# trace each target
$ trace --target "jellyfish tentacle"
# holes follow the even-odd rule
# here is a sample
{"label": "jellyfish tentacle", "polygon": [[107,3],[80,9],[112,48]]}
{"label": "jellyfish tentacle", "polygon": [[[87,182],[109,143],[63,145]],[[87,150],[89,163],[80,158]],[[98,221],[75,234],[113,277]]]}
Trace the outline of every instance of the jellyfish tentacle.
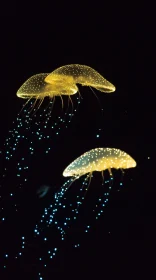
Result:
{"label": "jellyfish tentacle", "polygon": [[73,176],[75,177],[71,178],[71,183],[70,181],[68,186],[67,184],[67,187],[63,190],[65,190],[65,192],[70,189],[70,188],[75,181],[76,180],[81,176]]}
{"label": "jellyfish tentacle", "polygon": [[51,114],[54,106],[55,100],[55,96],[53,96],[53,101],[51,109]]}
{"label": "jellyfish tentacle", "polygon": [[89,178],[89,181],[86,189],[85,190],[84,199],[88,191],[91,181],[92,176],[92,172],[91,171],[88,175],[87,173],[86,179],[85,177],[86,182]]}
{"label": "jellyfish tentacle", "polygon": [[69,122],[71,122],[72,116],[73,116],[74,106],[73,102],[70,96],[69,95],[69,99],[71,103],[72,107],[70,118]]}
{"label": "jellyfish tentacle", "polygon": [[[49,100],[50,100],[48,104],[44,109],[44,115],[47,111],[48,109],[49,111],[48,115],[49,115],[53,112],[52,111],[54,104],[55,99],[54,96],[50,97]],[[51,107],[50,108],[50,106],[51,106]]]}
{"label": "jellyfish tentacle", "polygon": [[123,168],[121,168],[121,171],[123,175],[123,177],[125,173]]}
{"label": "jellyfish tentacle", "polygon": [[62,96],[60,94],[59,96],[61,100],[62,108],[63,110],[64,105]]}
{"label": "jellyfish tentacle", "polygon": [[102,179],[102,185],[105,181],[104,180],[104,170],[101,171]]}
{"label": "jellyfish tentacle", "polygon": [[[82,185],[82,189],[81,187],[80,191],[85,189],[84,195],[81,196],[81,200],[80,198],[78,202],[77,200],[77,206],[74,210],[75,215],[74,215],[73,219],[76,220],[77,218],[77,214],[78,216],[80,206],[82,203],[82,202],[85,198],[85,197],[90,185],[90,182],[92,174],[90,172],[84,179]],[[61,234],[61,240],[64,240],[64,238],[67,233],[67,231],[69,227],[69,222],[67,222],[67,220],[69,221],[69,219],[71,224],[71,218],[72,217],[64,219],[66,220],[66,222],[65,223],[61,223],[63,224],[58,228]],[[87,188],[86,186],[87,183]],[[76,179],[78,179],[77,177]],[[89,183],[88,181],[89,179]]]}
{"label": "jellyfish tentacle", "polygon": [[102,106],[100,100],[95,92],[92,87],[89,87],[91,91],[92,91],[98,102],[98,103],[100,110],[101,116],[100,120],[101,124],[99,130],[98,128],[98,133],[96,137],[98,138],[100,136],[100,132],[99,131],[103,130],[103,125],[102,127],[103,119],[103,111],[104,111]]}
{"label": "jellyfish tentacle", "polygon": [[[42,214],[41,224],[45,224],[43,222],[43,218],[47,219],[47,217],[46,217],[48,213],[49,210],[51,212],[49,221],[49,225],[52,225],[54,223],[54,219],[57,211],[55,210],[58,209],[59,203],[61,203],[61,201],[65,194],[70,188],[71,186],[77,178],[77,177],[72,178],[70,179],[66,182],[64,184],[59,191],[55,193],[54,200],[52,204],[51,204],[49,208],[45,208],[44,212],[46,213],[43,216]],[[38,232],[37,228],[39,228],[39,226],[37,225],[36,225],[35,231],[38,235],[39,230]],[[43,230],[43,228],[41,225],[40,228],[40,230]]]}
{"label": "jellyfish tentacle", "polygon": [[79,99],[83,99],[82,95],[81,94],[79,88],[78,91]]}
{"label": "jellyfish tentacle", "polygon": [[39,101],[38,105],[35,111],[39,110],[44,100],[44,98],[40,98]]}
{"label": "jellyfish tentacle", "polygon": [[33,97],[30,97],[24,104],[22,107],[22,108],[18,114],[19,117],[20,115],[23,111],[26,106],[29,102],[30,101],[31,101]]}
{"label": "jellyfish tentacle", "polygon": [[125,173],[123,169],[121,167],[121,175],[120,186],[124,185],[123,184],[123,180],[124,176]]}
{"label": "jellyfish tentacle", "polygon": [[34,116],[41,106],[44,100],[44,98],[43,98],[39,99],[39,100],[38,104],[36,108],[34,108],[34,112],[32,113],[31,118]]}
{"label": "jellyfish tentacle", "polygon": [[108,168],[109,173],[110,177],[109,184],[109,189],[111,189],[113,184],[113,174],[111,170],[111,168]]}
{"label": "jellyfish tentacle", "polygon": [[92,87],[89,86],[90,90],[92,91],[98,102],[100,109],[102,109],[100,101],[97,95],[92,88]]}
{"label": "jellyfish tentacle", "polygon": [[30,115],[33,110],[34,110],[35,106],[36,105],[38,100],[38,95],[35,100],[30,109],[28,109],[28,114]]}
{"label": "jellyfish tentacle", "polygon": [[[73,102],[71,98],[69,96],[68,99],[68,104],[67,108],[65,112],[65,116],[68,116],[69,118],[67,121],[66,129],[68,125],[68,123],[70,123],[73,116],[74,116],[74,111],[75,113],[78,109],[80,102],[80,98],[78,97],[76,98],[77,102],[77,104],[74,110],[74,107]],[[69,108],[70,103],[71,101],[72,109],[70,113],[68,113],[69,109]]]}

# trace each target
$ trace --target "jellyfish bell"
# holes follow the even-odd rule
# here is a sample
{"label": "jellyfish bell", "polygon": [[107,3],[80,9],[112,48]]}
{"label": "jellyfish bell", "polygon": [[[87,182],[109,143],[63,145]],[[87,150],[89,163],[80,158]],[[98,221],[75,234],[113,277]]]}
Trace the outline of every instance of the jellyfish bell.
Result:
{"label": "jellyfish bell", "polygon": [[118,149],[114,148],[97,148],[89,151],[80,156],[69,165],[67,167],[63,172],[63,176],[66,177],[75,176],[79,177],[88,173],[92,173],[94,171],[103,171],[107,169],[108,169],[110,172],[112,168],[117,169],[126,169],[136,167],[136,163],[134,159],[131,156],[124,152]]}
{"label": "jellyfish bell", "polygon": [[[50,74],[45,78],[45,82],[51,84],[51,85],[53,84],[68,85],[66,84],[70,85],[75,84],[74,78],[71,76],[60,74],[54,74],[51,80],[51,78],[47,78],[51,75]],[[54,69],[54,71],[52,73],[56,71]]]}
{"label": "jellyfish bell", "polygon": [[38,74],[34,75],[27,80],[19,89],[16,94],[19,98],[29,99],[32,98],[43,99],[46,97],[48,97],[53,98],[54,96],[67,95],[71,95],[76,94],[76,93],[78,90],[77,86],[73,84],[68,82],[68,83],[62,80],[57,79],[55,80],[50,84],[45,81],[45,78],[49,75],[46,73],[40,73],[42,74]]}
{"label": "jellyfish bell", "polygon": [[76,64],[72,64],[70,65],[66,65],[58,68],[48,75],[46,76],[45,80],[46,82],[51,84],[56,79],[59,77],[68,81],[72,82],[76,84],[80,84],[83,86],[89,86],[94,88],[102,92],[111,93],[109,92],[114,92],[116,88],[113,84],[106,80],[105,78],[92,68],[88,66],[84,65]]}

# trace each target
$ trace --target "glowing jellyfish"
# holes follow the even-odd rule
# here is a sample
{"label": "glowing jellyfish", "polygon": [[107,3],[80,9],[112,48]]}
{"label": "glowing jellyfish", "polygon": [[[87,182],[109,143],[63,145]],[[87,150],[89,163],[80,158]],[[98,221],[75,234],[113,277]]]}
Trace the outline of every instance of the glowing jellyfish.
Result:
{"label": "glowing jellyfish", "polygon": [[136,167],[136,163],[134,159],[126,153],[118,149],[112,148],[95,148],[97,149],[93,149],[90,151],[85,153],[81,156],[75,160],[64,170],[63,175],[65,177],[76,177],[76,178],[86,174],[92,174],[93,171],[100,171],[102,172],[108,169],[111,176],[112,176],[111,168],[120,169],[127,169],[129,168]]}
{"label": "glowing jellyfish", "polygon": [[94,88],[102,92],[107,92],[105,93],[114,92],[115,90],[115,86],[109,82],[102,76],[96,71],[90,67],[85,65],[76,64],[72,64],[70,65],[66,65],[56,69],[50,74],[45,78],[45,81],[50,84],[54,85],[62,80],[66,83],[69,84],[75,85],[76,84],[80,84],[83,86],[89,86]]}
{"label": "glowing jellyfish", "polygon": [[[101,172],[102,176],[101,184],[102,184],[101,192],[95,205],[91,212],[91,222],[95,217],[96,221],[102,214],[104,208],[108,202],[108,200],[112,187],[113,180],[112,169],[127,169],[136,167],[136,162],[131,156],[124,152],[118,149],[112,148],[97,148],[89,151],[85,153],[72,162],[63,172],[63,177],[72,177],[67,181],[66,181],[59,191],[55,194],[54,199],[50,206],[46,208],[39,223],[36,226],[34,230],[35,236],[40,236],[44,242],[48,240],[48,235],[46,235],[48,228],[51,228],[57,230],[60,237],[60,240],[64,240],[66,234],[69,233],[69,229],[72,224],[77,218],[77,216],[81,207],[85,203],[84,199],[91,183],[92,173],[96,171]],[[47,253],[49,259],[53,259],[56,254],[57,246],[53,250],[50,248]],[[85,222],[84,231],[88,232],[91,226],[88,221],[88,216]],[[104,173],[105,169],[109,171],[110,179],[106,181],[104,179]],[[78,182],[82,185],[80,186],[78,191],[74,186],[77,181],[81,180],[82,177],[82,181]],[[69,197],[71,190],[73,190],[72,199],[70,202],[68,198],[67,193]],[[77,243],[73,246],[76,248],[81,245]],[[43,256],[41,263],[44,262]],[[75,204],[74,199],[77,199]],[[69,190],[70,188],[70,192],[66,192]]]}
{"label": "glowing jellyfish", "polygon": [[[46,269],[51,268],[51,262],[55,257],[60,247],[60,241],[64,240],[66,235],[70,233],[70,226],[76,221],[81,208],[85,203],[85,197],[90,186],[93,175],[96,171],[102,173],[101,187],[100,194],[97,199],[96,203],[91,210],[90,217],[91,215],[91,221],[90,223],[88,214],[83,229],[86,234],[89,231],[94,218],[99,219],[103,212],[108,200],[112,187],[113,180],[112,169],[127,169],[136,167],[136,162],[130,155],[118,149],[112,148],[96,148],[85,153],[72,162],[63,172],[63,177],[71,177],[64,184],[58,192],[56,192],[50,205],[44,209],[44,213],[34,229],[34,243],[37,242],[37,247],[39,247],[38,242],[44,243],[45,250],[37,256],[37,258],[40,264],[40,268],[39,275],[43,277],[44,271],[46,274]],[[26,237],[22,235],[21,240],[21,246],[20,251],[16,254],[15,258],[21,258],[25,251],[25,249],[29,243]],[[104,181],[104,170],[108,170],[111,179]],[[79,248],[80,244],[77,240],[73,247]],[[54,231],[58,236],[57,242],[54,237]],[[75,188],[76,181],[78,182],[79,188]],[[72,190],[71,202],[69,198]],[[95,194],[98,190],[94,190]],[[85,209],[88,208],[86,204]]]}
{"label": "glowing jellyfish", "polygon": [[27,99],[31,99],[33,98],[38,99],[42,101],[46,97],[54,98],[56,96],[67,95],[69,96],[75,94],[78,90],[77,86],[73,83],[70,83],[64,79],[63,78],[50,84],[46,82],[46,77],[49,75],[44,73],[43,73],[41,74],[37,74],[31,77],[21,86],[17,92],[17,96],[21,98]]}

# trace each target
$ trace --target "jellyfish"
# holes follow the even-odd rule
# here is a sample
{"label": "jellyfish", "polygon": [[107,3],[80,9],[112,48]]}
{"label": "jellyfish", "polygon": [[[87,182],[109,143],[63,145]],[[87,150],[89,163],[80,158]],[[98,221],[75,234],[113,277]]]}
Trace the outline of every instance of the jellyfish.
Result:
{"label": "jellyfish", "polygon": [[[78,219],[81,214],[80,224],[88,206],[85,201],[91,185],[94,179],[93,172],[96,176],[100,172],[101,174],[100,179],[101,187],[97,189],[97,182],[94,186],[94,195],[96,198],[95,205],[90,209],[90,213],[86,215],[82,225],[80,225],[85,234],[89,232],[94,222],[100,218],[104,213],[104,209],[108,203],[110,194],[113,186],[113,169],[120,169],[123,175],[123,170],[136,167],[136,161],[129,155],[120,149],[112,148],[95,148],[83,154],[67,166],[63,172],[63,177],[69,177],[58,191],[56,191],[49,206],[45,208],[40,220],[35,226],[30,239],[34,238],[34,244],[37,243],[36,247],[40,247],[38,243],[44,244],[45,250],[36,257],[40,264],[40,270],[38,275],[44,279],[43,275],[49,267],[51,267],[51,262],[56,256],[60,249],[60,244],[70,235],[71,229]],[[14,258],[17,259],[21,258],[24,254],[25,250],[28,251],[29,245],[29,238],[23,235],[21,238],[21,244],[20,251],[16,252]],[[74,248],[79,248],[80,242],[76,240],[74,244]],[[57,239],[55,241],[55,234],[57,235]],[[82,213],[79,212],[83,209]],[[104,175],[106,171],[107,175]],[[106,176],[107,180],[105,180],[105,176]]]}
{"label": "jellyfish", "polygon": [[[120,169],[123,175],[125,171],[122,170],[136,167],[136,161],[129,155],[123,151],[119,149],[113,148],[95,148],[85,153],[72,162],[63,172],[63,177],[71,177],[71,182],[65,190],[68,190],[72,183],[76,180],[83,176],[84,176],[84,181],[82,182],[86,185],[86,181],[88,181],[87,187],[86,187],[83,199],[84,199],[90,185],[92,177],[93,177],[92,172],[101,172],[102,178],[102,185],[106,184],[105,183],[104,178],[104,171],[108,170],[110,178],[107,182],[108,184],[108,190],[103,192],[103,197],[99,197],[99,205],[96,205],[96,209],[93,209],[93,212],[95,212],[96,219],[98,219],[102,212],[101,206],[104,207],[108,201],[108,199],[113,183],[113,176],[112,169]],[[79,206],[83,202],[77,202],[78,206],[76,210],[76,214],[78,214],[78,210]],[[85,232],[88,232],[87,228]],[[122,182],[119,183],[122,185]]]}
{"label": "jellyfish", "polygon": [[[82,217],[86,211],[88,206],[86,202],[86,198],[89,192],[89,189],[94,179],[93,172],[96,176],[100,172],[101,176],[100,177],[101,187],[97,189],[97,184],[94,183],[94,192],[96,198],[95,205],[90,209],[90,213],[85,216],[84,225],[80,225],[85,233],[89,232],[94,222],[102,216],[104,209],[108,203],[110,194],[113,186],[113,169],[120,169],[123,174],[123,170],[136,167],[136,162],[132,157],[122,150],[114,148],[95,148],[83,154],[67,166],[63,172],[63,177],[69,177],[58,191],[56,191],[50,205],[44,209],[44,212],[40,220],[36,225],[34,229],[34,241],[39,240],[38,242],[42,242],[45,244],[46,252],[42,253],[37,259],[39,260],[41,268],[44,271],[48,266],[51,266],[51,262],[55,257],[60,248],[60,243],[65,240],[66,237],[70,236],[70,231],[73,225],[77,221],[79,216],[81,215],[80,224],[82,220]],[[73,246],[77,249],[80,245],[80,242],[76,241]],[[22,255],[26,245],[22,245],[20,251]],[[57,233],[59,241],[55,241],[54,232]],[[47,247],[52,245],[53,241],[53,247]],[[19,251],[16,257],[19,257]],[[80,214],[81,209],[83,209],[82,213]],[[23,236],[24,241],[27,239]],[[50,245],[47,245],[49,240]],[[107,180],[104,179],[106,175]],[[46,261],[48,257],[49,262]],[[40,270],[39,275],[42,274]]]}
{"label": "jellyfish", "polygon": [[50,84],[54,84],[63,80],[64,82],[68,84],[72,84],[77,85],[75,84],[80,84],[83,86],[87,86],[92,87],[98,90],[99,91],[107,93],[114,92],[115,90],[115,86],[109,82],[96,71],[90,67],[85,65],[73,64],[69,65],[66,65],[58,68],[48,75],[46,76],[45,81]]}
{"label": "jellyfish", "polygon": [[[101,172],[102,176],[102,186],[105,183],[104,178],[104,170],[108,170],[110,177],[107,192],[103,191],[103,201],[101,197],[100,199],[101,203],[105,203],[108,201],[108,197],[110,193],[113,183],[113,176],[112,169],[121,169],[123,175],[123,170],[136,167],[136,162],[131,156],[124,152],[118,149],[114,148],[95,148],[85,153],[72,162],[63,172],[63,177],[72,177],[65,182],[63,186],[55,195],[55,200],[53,206],[51,205],[49,209],[45,209],[46,214],[50,209],[49,226],[54,222],[56,214],[59,208],[66,208],[65,204],[60,201],[64,201],[64,197],[66,193],[71,187],[76,180],[83,178],[82,183],[82,187],[79,191],[83,193],[83,195],[78,195],[77,208],[73,211],[78,215],[78,209],[82,202],[87,192],[91,182],[93,176],[92,172]],[[96,220],[100,215],[99,208],[96,209],[97,214],[96,215]],[[62,231],[61,232],[63,241],[65,232],[61,227]],[[67,223],[65,223],[63,228],[66,228]],[[37,227],[36,225],[36,232],[38,232]],[[42,220],[41,224],[44,221]],[[47,220],[47,213],[46,218]],[[121,184],[122,186],[122,181]]]}

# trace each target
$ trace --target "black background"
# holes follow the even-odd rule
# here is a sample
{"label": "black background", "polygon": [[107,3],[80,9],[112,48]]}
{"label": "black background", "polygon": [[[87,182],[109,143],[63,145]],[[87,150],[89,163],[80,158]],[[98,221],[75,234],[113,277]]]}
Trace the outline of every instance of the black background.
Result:
{"label": "black background", "polygon": [[[81,94],[84,99],[81,107],[70,128],[56,143],[56,152],[52,162],[41,165],[40,177],[35,181],[36,172],[28,190],[29,207],[26,207],[25,218],[34,207],[35,199],[31,192],[33,185],[37,186],[43,183],[53,185],[59,185],[58,177],[66,166],[73,160],[84,152],[96,146],[120,148],[131,155],[137,161],[137,168],[126,171],[124,187],[122,191],[110,199],[110,203],[100,221],[86,238],[82,237],[82,246],[78,253],[73,251],[68,244],[58,259],[55,268],[50,271],[47,279],[51,279],[56,274],[59,280],[60,275],[66,277],[85,277],[118,278],[135,279],[144,275],[146,269],[148,278],[154,267],[155,223],[155,180],[153,175],[154,171],[155,137],[155,85],[154,81],[155,57],[155,25],[153,11],[153,7],[145,4],[138,5],[126,2],[125,6],[104,1],[84,1],[84,3],[68,1],[48,3],[42,2],[28,4],[27,2],[3,4],[1,10],[0,76],[0,125],[1,131],[0,143],[2,147],[9,128],[17,113],[20,109],[23,101],[16,98],[16,93],[20,86],[31,76],[38,73],[48,73],[61,66],[75,63],[87,65],[96,70],[116,86],[116,92],[109,95],[96,92],[104,108],[104,131],[102,140],[98,141],[94,136],[94,126],[97,120],[95,115],[96,99],[88,89],[80,87]],[[31,264],[25,264],[20,272],[22,279],[35,279],[33,275],[33,260]],[[11,279],[8,272],[2,279]],[[6,232],[8,239],[11,232]],[[40,201],[37,208],[40,208]],[[30,250],[30,255],[34,254]]]}

